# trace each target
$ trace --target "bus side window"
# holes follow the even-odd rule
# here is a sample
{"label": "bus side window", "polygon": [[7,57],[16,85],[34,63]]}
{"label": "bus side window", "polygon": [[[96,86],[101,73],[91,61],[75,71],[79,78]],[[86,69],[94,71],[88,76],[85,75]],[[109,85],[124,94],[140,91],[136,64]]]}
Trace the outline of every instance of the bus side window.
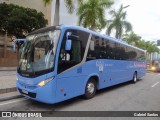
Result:
{"label": "bus side window", "polygon": [[[84,53],[86,47],[87,41],[89,37],[89,34],[85,32],[77,30],[69,30],[65,32],[65,34],[66,34],[68,31],[72,33],[70,34],[74,36],[72,37],[71,35],[72,47],[71,45],[71,50],[67,51],[66,52],[64,45],[65,47],[66,39],[66,35],[65,35],[64,36],[62,43],[60,52],[59,56],[58,69],[58,73],[60,73],[78,64],[82,61]],[[77,37],[73,37],[75,36],[77,36]]]}

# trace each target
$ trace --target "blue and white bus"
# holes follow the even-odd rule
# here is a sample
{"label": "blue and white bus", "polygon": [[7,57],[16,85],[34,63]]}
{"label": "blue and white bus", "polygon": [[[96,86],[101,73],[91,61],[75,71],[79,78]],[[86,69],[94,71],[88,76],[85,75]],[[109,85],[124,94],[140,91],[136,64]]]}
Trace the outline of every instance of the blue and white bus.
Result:
{"label": "blue and white bus", "polygon": [[55,103],[69,99],[77,96],[84,95],[87,100],[95,96],[97,90],[125,82],[130,81],[136,82],[140,78],[144,76],[146,72],[145,51],[138,48],[132,46],[120,40],[110,37],[106,35],[102,35],[93,31],[77,26],[63,25],[59,25],[41,29],[33,32],[28,35],[21,51],[19,62],[17,69],[17,90],[24,96],[34,100],[50,104]]}

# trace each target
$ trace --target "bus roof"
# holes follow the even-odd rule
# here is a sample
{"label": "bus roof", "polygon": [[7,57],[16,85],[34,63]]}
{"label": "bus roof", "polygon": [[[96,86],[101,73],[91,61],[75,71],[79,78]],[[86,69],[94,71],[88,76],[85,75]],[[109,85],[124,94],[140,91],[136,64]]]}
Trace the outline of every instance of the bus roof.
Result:
{"label": "bus roof", "polygon": [[68,25],[61,25],[60,27],[62,28],[60,29],[65,28],[70,28],[77,29],[90,33],[103,38],[106,39],[119,43],[133,48],[141,51],[146,52],[146,51],[137,47],[130,45],[124,41],[117,39],[107,35],[102,35],[101,33],[90,30],[86,28],[80,27],[82,26]]}
{"label": "bus roof", "polygon": [[29,35],[36,34],[42,32],[49,31],[47,30],[60,29],[67,28],[81,30],[92,34],[103,38],[106,39],[119,43],[133,48],[141,51],[146,52],[146,51],[137,47],[130,45],[127,43],[123,41],[112,37],[107,35],[102,35],[101,33],[93,31],[83,27],[74,25],[66,25],[62,24],[62,25],[55,26],[47,27],[34,31],[29,34]]}

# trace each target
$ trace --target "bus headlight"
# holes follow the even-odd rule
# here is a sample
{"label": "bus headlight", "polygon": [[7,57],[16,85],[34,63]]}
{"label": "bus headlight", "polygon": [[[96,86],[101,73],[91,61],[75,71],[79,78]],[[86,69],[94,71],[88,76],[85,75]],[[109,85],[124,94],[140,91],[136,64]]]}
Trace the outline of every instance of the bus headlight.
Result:
{"label": "bus headlight", "polygon": [[52,81],[54,77],[50,77],[52,78],[49,78],[38,83],[38,85],[42,87],[43,86],[45,86],[48,82]]}

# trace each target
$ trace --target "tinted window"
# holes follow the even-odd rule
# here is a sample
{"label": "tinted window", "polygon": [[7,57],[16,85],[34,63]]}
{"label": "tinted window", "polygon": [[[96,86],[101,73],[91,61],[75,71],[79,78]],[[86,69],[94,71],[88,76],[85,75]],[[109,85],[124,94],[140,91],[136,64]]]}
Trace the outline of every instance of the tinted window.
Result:
{"label": "tinted window", "polygon": [[91,39],[90,46],[88,51],[87,60],[98,59],[115,59],[114,53],[115,51],[115,43],[112,41],[106,40],[103,38],[98,37],[93,35]]}
{"label": "tinted window", "polygon": [[133,48],[116,42],[109,40],[93,35],[91,39],[91,40],[87,56],[87,60],[100,59],[106,59],[123,60],[129,60],[140,61],[144,61],[145,59],[145,53],[141,51],[137,50]]}

